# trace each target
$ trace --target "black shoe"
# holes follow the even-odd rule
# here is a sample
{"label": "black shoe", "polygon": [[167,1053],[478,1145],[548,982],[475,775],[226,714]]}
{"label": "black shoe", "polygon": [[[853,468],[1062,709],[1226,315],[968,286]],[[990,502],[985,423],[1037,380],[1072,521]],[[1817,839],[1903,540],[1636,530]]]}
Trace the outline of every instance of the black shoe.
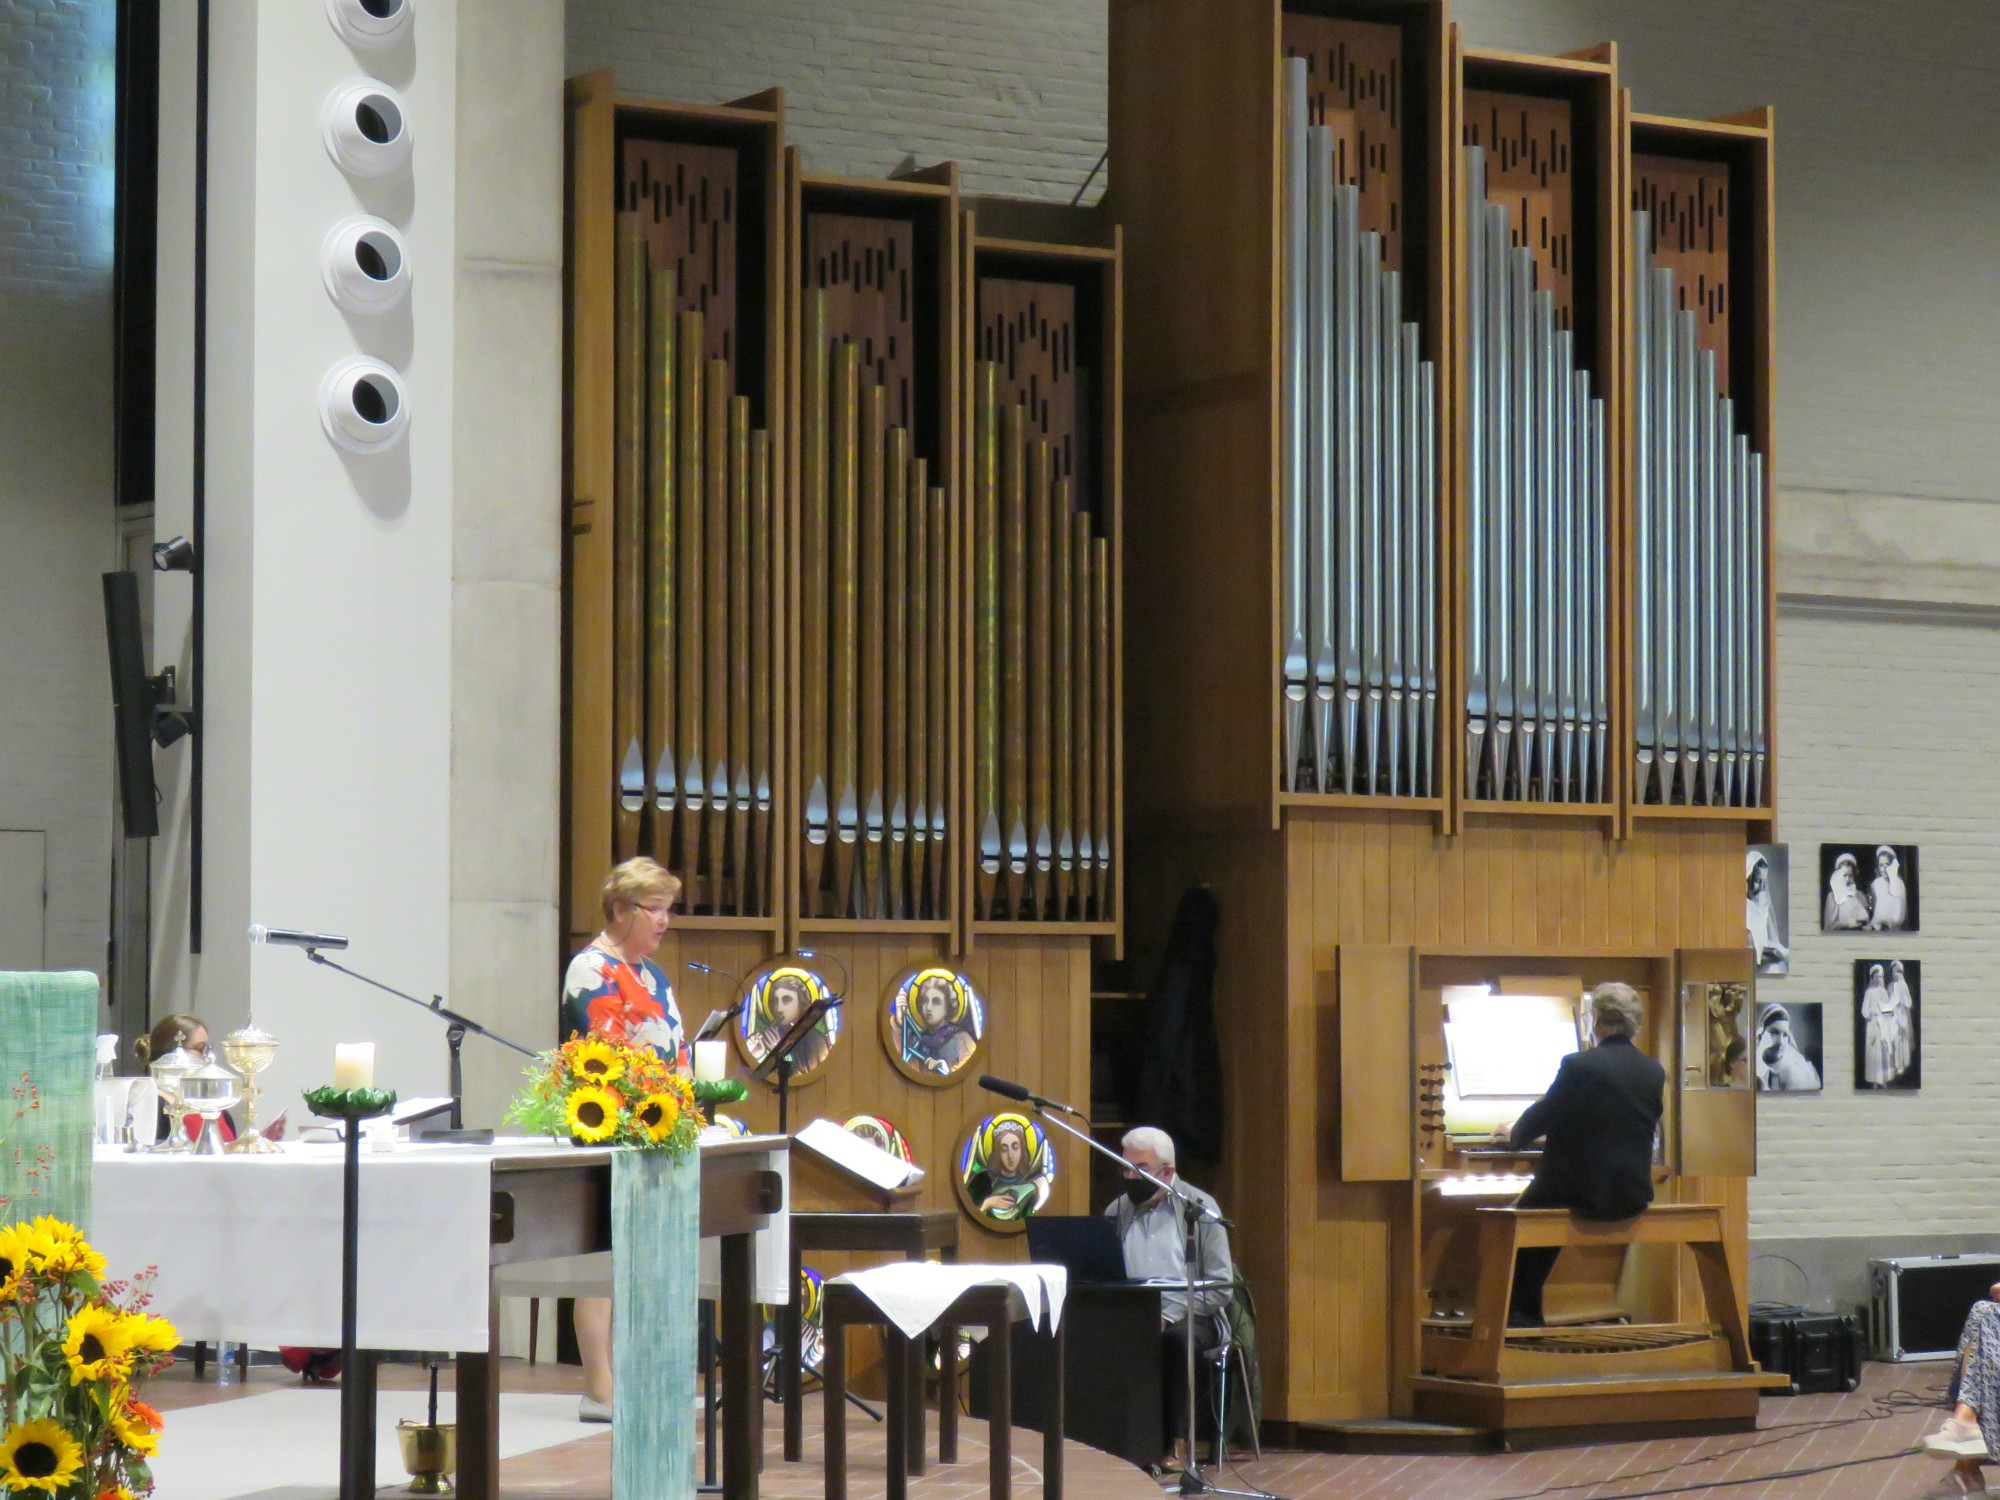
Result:
{"label": "black shoe", "polygon": [[1510,1311],[1506,1326],[1510,1329],[1532,1329],[1541,1328],[1545,1326],[1542,1318],[1519,1311]]}

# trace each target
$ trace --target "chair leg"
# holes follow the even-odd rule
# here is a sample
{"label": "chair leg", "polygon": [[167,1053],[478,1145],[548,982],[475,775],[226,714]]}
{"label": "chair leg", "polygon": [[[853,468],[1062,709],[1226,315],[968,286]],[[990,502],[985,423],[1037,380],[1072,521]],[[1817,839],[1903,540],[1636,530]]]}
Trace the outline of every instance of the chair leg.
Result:
{"label": "chair leg", "polygon": [[1215,1384],[1215,1408],[1216,1430],[1211,1459],[1211,1468],[1219,1468],[1225,1459],[1228,1436],[1228,1379],[1232,1350],[1230,1346],[1224,1345],[1217,1352],[1216,1360],[1211,1366],[1211,1374]]}
{"label": "chair leg", "polygon": [[209,1348],[208,1344],[203,1341],[196,1341],[193,1347],[193,1358],[194,1376],[196,1380],[202,1379],[207,1361]]}
{"label": "chair leg", "polygon": [[249,1350],[247,1344],[237,1344],[235,1351],[235,1359],[238,1382],[247,1385],[249,1373]]}
{"label": "chair leg", "polygon": [[528,1356],[528,1363],[531,1368],[538,1362],[539,1298],[532,1296],[529,1300],[528,1317],[529,1345]]}
{"label": "chair leg", "polygon": [[1250,1415],[1249,1429],[1252,1437],[1252,1449],[1255,1459],[1262,1460],[1261,1436],[1255,1410],[1247,1362],[1239,1361],[1234,1364],[1241,1386],[1244,1408]]}

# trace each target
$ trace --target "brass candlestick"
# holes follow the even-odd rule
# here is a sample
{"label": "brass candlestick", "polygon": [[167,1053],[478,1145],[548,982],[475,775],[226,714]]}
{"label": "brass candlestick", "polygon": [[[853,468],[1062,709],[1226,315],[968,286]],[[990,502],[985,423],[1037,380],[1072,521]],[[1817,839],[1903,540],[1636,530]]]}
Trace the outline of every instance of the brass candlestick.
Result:
{"label": "brass candlestick", "polygon": [[224,1060],[242,1078],[247,1127],[227,1148],[231,1152],[256,1154],[279,1152],[281,1147],[264,1137],[257,1127],[257,1102],[260,1092],[256,1076],[273,1062],[278,1045],[277,1039],[253,1024],[225,1035],[221,1044]]}

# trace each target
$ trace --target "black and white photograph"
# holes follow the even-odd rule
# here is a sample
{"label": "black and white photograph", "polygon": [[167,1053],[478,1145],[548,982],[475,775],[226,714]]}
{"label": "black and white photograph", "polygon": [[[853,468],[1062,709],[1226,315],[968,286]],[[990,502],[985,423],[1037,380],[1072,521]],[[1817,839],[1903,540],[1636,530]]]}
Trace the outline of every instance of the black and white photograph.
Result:
{"label": "black and white photograph", "polygon": [[1784,844],[1750,845],[1746,850],[1746,924],[1748,945],[1755,955],[1758,975],[1777,978],[1789,974],[1789,847]]}
{"label": "black and white photograph", "polygon": [[1758,1090],[1768,1092],[1820,1092],[1824,1089],[1823,1005],[1816,1002],[1766,1003],[1760,1007],[1754,1041],[1754,1074]]}
{"label": "black and white photograph", "polygon": [[1863,959],[1854,962],[1855,1026],[1854,1025],[1855,1089],[1917,1090],[1921,1085],[1921,985],[1919,960]]}
{"label": "black and white photograph", "polygon": [[1821,930],[1825,932],[1914,932],[1919,930],[1918,846],[1883,844],[1822,844],[1820,860]]}

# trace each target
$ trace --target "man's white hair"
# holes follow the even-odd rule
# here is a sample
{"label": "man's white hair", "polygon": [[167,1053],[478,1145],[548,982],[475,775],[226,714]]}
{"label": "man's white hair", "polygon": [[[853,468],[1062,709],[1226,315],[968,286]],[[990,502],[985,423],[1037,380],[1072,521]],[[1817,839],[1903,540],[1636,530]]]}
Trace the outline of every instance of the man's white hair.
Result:
{"label": "man's white hair", "polygon": [[1149,1151],[1163,1166],[1176,1167],[1176,1152],[1172,1137],[1162,1129],[1150,1126],[1139,1126],[1127,1131],[1121,1141],[1121,1149],[1127,1153],[1137,1150]]}
{"label": "man's white hair", "polygon": [[1598,985],[1591,993],[1591,1010],[1594,1026],[1613,1035],[1636,1036],[1643,1022],[1643,1000],[1631,986],[1616,981]]}

